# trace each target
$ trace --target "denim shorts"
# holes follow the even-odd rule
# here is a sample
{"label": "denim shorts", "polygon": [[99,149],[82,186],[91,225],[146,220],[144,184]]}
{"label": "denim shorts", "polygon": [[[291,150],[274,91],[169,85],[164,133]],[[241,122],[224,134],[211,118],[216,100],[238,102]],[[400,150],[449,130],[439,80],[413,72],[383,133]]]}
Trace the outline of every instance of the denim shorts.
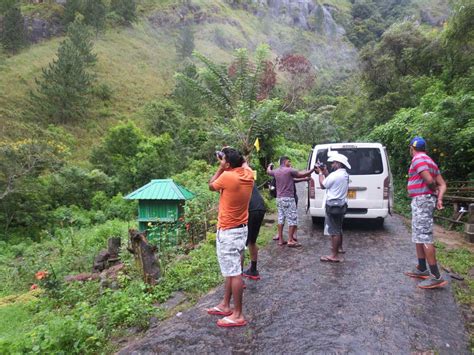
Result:
{"label": "denim shorts", "polygon": [[216,236],[216,248],[218,260],[220,266],[221,272],[224,277],[237,276],[241,274],[241,255],[244,251],[248,233],[248,229],[245,225],[244,227],[222,230],[218,229]]}

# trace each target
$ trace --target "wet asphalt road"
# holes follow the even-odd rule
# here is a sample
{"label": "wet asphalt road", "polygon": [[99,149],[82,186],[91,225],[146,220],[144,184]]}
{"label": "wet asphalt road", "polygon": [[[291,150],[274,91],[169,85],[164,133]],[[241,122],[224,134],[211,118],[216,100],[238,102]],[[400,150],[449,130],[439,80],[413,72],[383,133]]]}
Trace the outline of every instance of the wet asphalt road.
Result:
{"label": "wet asphalt road", "polygon": [[442,354],[469,354],[468,339],[462,317],[449,287],[437,290],[423,290],[416,287],[418,281],[404,276],[403,272],[413,266],[416,260],[409,233],[401,217],[395,216],[387,219],[383,228],[376,229],[363,220],[346,223],[344,231],[345,262],[340,264],[319,262],[319,257],[328,253],[330,246],[329,239],[322,235],[322,226],[313,226],[311,219],[305,214],[302,203],[299,212],[300,218],[298,235],[303,247],[298,249],[271,245],[260,253],[259,270],[263,278],[259,281],[246,281],[248,287],[244,292],[244,314],[249,323],[246,327],[223,329],[216,326],[217,316],[209,316],[204,310],[219,303],[223,294],[223,287],[218,288],[204,297],[192,308],[150,329],[142,339],[121,350],[120,354],[165,353],[210,353],[229,354],[238,353],[267,354],[346,353],[363,354],[372,353],[408,354],[416,352],[432,351]]}

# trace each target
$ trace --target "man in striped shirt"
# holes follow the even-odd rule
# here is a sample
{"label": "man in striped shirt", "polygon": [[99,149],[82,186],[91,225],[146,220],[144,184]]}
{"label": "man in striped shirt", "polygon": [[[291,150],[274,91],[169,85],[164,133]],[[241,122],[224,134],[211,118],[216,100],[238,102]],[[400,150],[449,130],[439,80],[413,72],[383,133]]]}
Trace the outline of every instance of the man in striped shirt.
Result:
{"label": "man in striped shirt", "polygon": [[435,208],[439,209],[443,208],[442,200],[446,189],[446,184],[437,165],[426,153],[426,143],[424,139],[420,137],[414,137],[410,143],[410,152],[412,159],[408,174],[408,183],[407,187],[409,195],[412,199],[411,205],[412,213],[412,240],[416,245],[416,251],[418,259],[418,264],[412,271],[404,273],[408,276],[416,278],[425,279],[417,286],[424,289],[429,289],[442,287],[446,285],[447,281],[442,278],[437,265],[435,249],[433,245],[433,215]]}

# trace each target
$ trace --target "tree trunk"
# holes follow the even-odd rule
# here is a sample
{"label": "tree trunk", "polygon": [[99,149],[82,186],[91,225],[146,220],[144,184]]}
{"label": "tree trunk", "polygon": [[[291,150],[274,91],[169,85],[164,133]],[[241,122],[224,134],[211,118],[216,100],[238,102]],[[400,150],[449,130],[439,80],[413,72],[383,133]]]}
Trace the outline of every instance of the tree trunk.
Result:
{"label": "tree trunk", "polygon": [[137,263],[143,274],[144,282],[151,285],[155,285],[160,276],[160,271],[158,262],[155,255],[156,247],[149,244],[146,238],[146,232],[140,232],[131,229],[129,232],[129,246],[128,250],[134,255]]}
{"label": "tree trunk", "polygon": [[108,267],[113,266],[119,263],[120,261],[119,255],[121,246],[121,239],[119,238],[113,237],[108,239],[108,251],[109,255],[108,262]]}

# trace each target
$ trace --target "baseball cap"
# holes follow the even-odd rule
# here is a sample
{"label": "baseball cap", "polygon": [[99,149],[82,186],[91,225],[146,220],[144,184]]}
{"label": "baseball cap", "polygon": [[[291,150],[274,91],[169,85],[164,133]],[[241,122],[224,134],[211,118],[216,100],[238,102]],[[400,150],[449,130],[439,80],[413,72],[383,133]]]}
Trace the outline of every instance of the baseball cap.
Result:
{"label": "baseball cap", "polygon": [[416,136],[410,141],[410,146],[414,147],[418,149],[424,149],[426,146],[426,142],[422,137]]}

